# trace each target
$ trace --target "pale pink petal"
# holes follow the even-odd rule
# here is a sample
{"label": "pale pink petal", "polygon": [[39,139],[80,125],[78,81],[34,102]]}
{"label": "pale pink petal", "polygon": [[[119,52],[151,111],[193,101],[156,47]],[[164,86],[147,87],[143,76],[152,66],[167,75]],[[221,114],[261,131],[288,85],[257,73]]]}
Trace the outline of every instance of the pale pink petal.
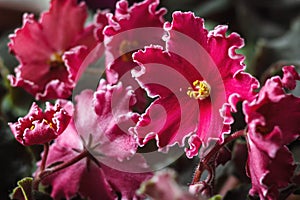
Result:
{"label": "pale pink petal", "polygon": [[[134,199],[141,199],[139,195],[136,192],[140,186],[142,182],[147,180],[152,177],[152,173],[149,172],[145,173],[128,173],[123,171],[119,171],[115,169],[102,165],[103,172],[105,173],[105,176],[108,182],[111,184],[112,188],[115,188],[115,192],[121,194],[123,200],[124,199],[129,199],[127,200]],[[141,163],[137,163],[135,164],[139,164]]]}
{"label": "pale pink petal", "polygon": [[[75,122],[78,132],[86,143],[87,145],[91,139],[92,143],[85,147],[90,150],[92,154],[97,154],[97,152],[111,158],[123,159],[135,153],[137,146],[135,139],[128,131],[129,128],[135,125],[134,119],[137,115],[129,111],[129,101],[132,95],[132,91],[122,88],[122,85],[120,84],[114,86],[108,85],[105,82],[101,81],[97,92],[89,91],[85,91],[76,97]],[[88,131],[86,131],[88,126]]]}

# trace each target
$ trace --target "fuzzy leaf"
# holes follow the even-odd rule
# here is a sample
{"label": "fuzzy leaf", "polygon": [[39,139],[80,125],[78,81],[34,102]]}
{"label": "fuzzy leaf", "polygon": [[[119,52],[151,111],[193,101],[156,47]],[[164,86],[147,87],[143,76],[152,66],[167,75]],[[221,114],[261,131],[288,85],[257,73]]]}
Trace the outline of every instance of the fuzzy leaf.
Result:
{"label": "fuzzy leaf", "polygon": [[33,200],[32,195],[32,183],[33,179],[31,177],[27,177],[20,180],[17,183],[18,187],[15,188],[12,193],[10,197],[11,199],[22,200]]}

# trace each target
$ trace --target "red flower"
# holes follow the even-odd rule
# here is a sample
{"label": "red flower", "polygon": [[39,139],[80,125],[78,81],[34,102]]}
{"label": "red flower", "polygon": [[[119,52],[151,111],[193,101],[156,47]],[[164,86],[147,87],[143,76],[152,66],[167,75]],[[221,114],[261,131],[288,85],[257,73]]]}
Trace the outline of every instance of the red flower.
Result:
{"label": "red flower", "polygon": [[[136,127],[140,144],[144,144],[152,138],[157,138],[159,148],[167,147],[176,143],[182,146],[185,138],[191,136],[189,140],[190,147],[187,151],[187,156],[192,157],[196,155],[202,143],[206,145],[213,139],[222,139],[224,133],[229,133],[230,129],[230,125],[233,121],[230,112],[235,110],[237,100],[250,99],[254,96],[253,89],[258,87],[258,82],[250,75],[244,72],[245,67],[242,63],[245,57],[236,53],[235,50],[241,48],[244,44],[242,39],[235,32],[226,37],[227,26],[218,26],[212,31],[208,32],[204,27],[203,20],[190,13],[175,12],[173,15],[173,20],[172,24],[166,23],[165,28],[168,32],[169,38],[167,38],[167,50],[163,51],[163,47],[153,46],[147,48],[134,54],[134,58],[141,66],[141,70],[135,70],[133,73],[139,83],[147,92],[149,96],[156,99],[148,108]],[[165,109],[163,113],[161,107]]]}
{"label": "red flower", "polygon": [[247,136],[249,156],[248,155],[247,171],[252,183],[251,195],[258,194],[261,199],[277,199],[279,194],[278,190],[288,185],[293,174],[295,167],[292,154],[288,149],[286,145],[297,139],[300,135],[300,128],[299,124],[300,116],[300,98],[285,93],[284,88],[290,89],[294,89],[296,85],[296,80],[300,80],[300,76],[291,65],[283,68],[284,75],[282,79],[277,76],[272,78],[267,81],[260,91],[256,99],[251,102],[245,101],[243,105],[243,109],[246,116],[246,121],[248,125],[248,132]]}
{"label": "red flower", "polygon": [[120,81],[125,85],[129,85],[136,89],[137,107],[139,111],[144,111],[147,103],[145,91],[141,89],[131,75],[130,70],[136,67],[136,63],[133,62],[132,53],[151,44],[163,44],[162,37],[164,33],[163,26],[164,21],[163,16],[167,11],[163,8],[157,9],[160,0],[146,0],[140,3],[136,3],[132,6],[128,8],[128,2],[125,0],[121,0],[116,5],[115,15],[111,14],[109,16],[109,25],[104,29],[106,52],[106,76],[109,83],[114,84]]}
{"label": "red flower", "polygon": [[44,113],[35,103],[33,103],[29,112],[25,117],[18,119],[18,122],[12,123],[8,123],[17,141],[26,146],[29,145],[40,144],[44,144],[58,137],[65,129],[67,127],[71,117],[58,103],[53,106],[49,103],[46,104],[46,109]]}
{"label": "red flower", "polygon": [[84,4],[77,5],[76,0],[52,0],[49,11],[42,13],[39,21],[35,20],[33,15],[25,14],[23,20],[23,27],[16,30],[14,34],[10,35],[10,39],[9,48],[16,56],[20,64],[15,70],[16,76],[10,75],[8,77],[12,86],[16,86],[21,87],[34,96],[37,100],[42,99],[49,99],[66,98],[70,96],[78,77],[85,67],[91,62],[87,56],[94,48],[97,44],[94,36],[95,26],[91,25],[87,27],[83,27],[87,16],[87,10]]}

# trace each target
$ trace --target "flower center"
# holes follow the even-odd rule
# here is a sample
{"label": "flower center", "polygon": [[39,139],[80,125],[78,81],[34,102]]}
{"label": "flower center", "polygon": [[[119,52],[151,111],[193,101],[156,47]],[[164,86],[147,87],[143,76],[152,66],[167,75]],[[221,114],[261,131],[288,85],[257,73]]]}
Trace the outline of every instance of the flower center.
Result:
{"label": "flower center", "polygon": [[123,40],[120,45],[119,50],[119,52],[121,56],[122,61],[127,62],[131,61],[132,59],[132,54],[135,49],[137,49],[138,45],[138,42],[137,41],[133,41]]}
{"label": "flower center", "polygon": [[54,53],[50,58],[49,64],[50,66],[50,71],[53,70],[66,66],[64,64],[64,62],[62,58],[62,54],[60,53]]}
{"label": "flower center", "polygon": [[268,127],[260,125],[258,125],[257,124],[256,129],[255,131],[260,133],[264,135],[265,135],[271,132],[271,131]]}
{"label": "flower center", "polygon": [[202,100],[210,96],[210,89],[211,91],[210,85],[205,81],[201,81],[197,80],[193,82],[193,88],[191,87],[188,88],[187,95],[191,98],[198,99]]}
{"label": "flower center", "polygon": [[[49,120],[43,119],[42,122],[44,122],[49,125],[49,126],[52,130],[54,127],[53,128],[53,123],[48,121]],[[35,129],[35,125],[32,125],[30,128],[31,131]]]}

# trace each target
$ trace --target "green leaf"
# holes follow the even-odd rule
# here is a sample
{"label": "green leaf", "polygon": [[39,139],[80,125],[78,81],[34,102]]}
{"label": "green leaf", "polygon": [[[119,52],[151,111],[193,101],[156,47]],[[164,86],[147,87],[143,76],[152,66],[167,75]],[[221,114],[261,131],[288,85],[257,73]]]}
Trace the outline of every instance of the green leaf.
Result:
{"label": "green leaf", "polygon": [[222,196],[220,195],[216,195],[212,197],[208,200],[222,200]]}
{"label": "green leaf", "polygon": [[11,199],[22,200],[33,200],[32,197],[32,184],[33,178],[29,177],[27,177],[17,182],[18,187],[15,188],[10,196]]}

